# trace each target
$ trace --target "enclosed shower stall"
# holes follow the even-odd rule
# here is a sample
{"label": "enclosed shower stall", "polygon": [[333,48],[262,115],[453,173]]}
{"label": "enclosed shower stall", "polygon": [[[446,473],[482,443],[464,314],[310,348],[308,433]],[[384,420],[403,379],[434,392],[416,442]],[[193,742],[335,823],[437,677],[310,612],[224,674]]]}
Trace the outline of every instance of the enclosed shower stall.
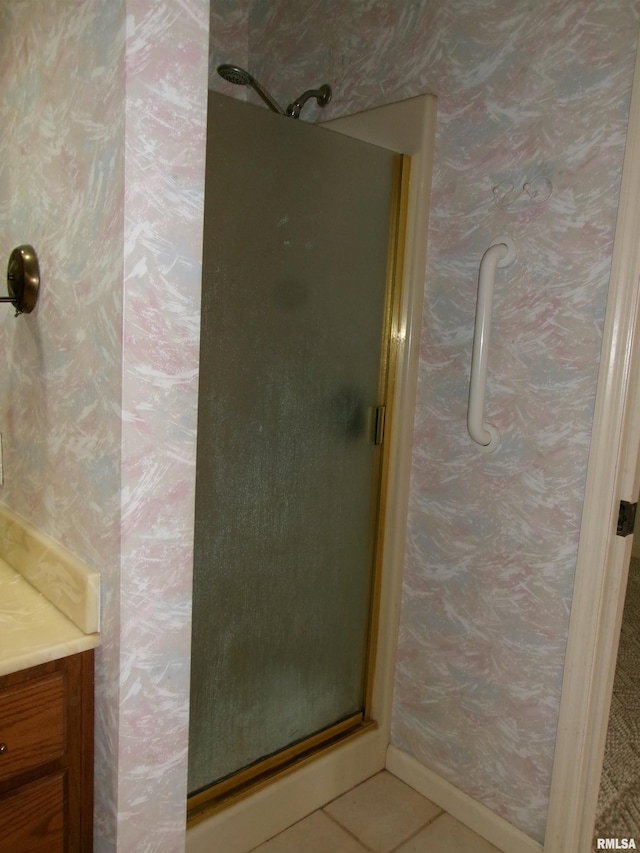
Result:
{"label": "enclosed shower stall", "polygon": [[211,92],[209,106],[197,466],[189,791],[194,795],[217,783],[223,791],[368,723],[367,694],[375,593],[383,445],[387,409],[402,159],[401,155]]}
{"label": "enclosed shower stall", "polygon": [[[389,572],[390,554],[399,543],[387,528],[402,529],[396,520],[409,475],[397,457],[401,436],[412,424],[402,416],[410,375],[407,338],[415,312],[424,245],[406,254],[407,235],[425,227],[435,100],[428,96],[358,117],[337,120],[331,130],[294,120],[277,106],[268,111],[210,91],[206,179],[196,503],[189,765],[189,810],[191,827],[250,787],[281,779],[283,770],[334,759],[347,743],[367,752],[365,772],[350,758],[357,779],[382,768],[388,736],[388,714],[395,631],[388,614],[397,614],[400,571]],[[407,151],[415,153],[411,183]],[[396,134],[401,111],[405,138]],[[323,784],[312,786],[322,797]]]}

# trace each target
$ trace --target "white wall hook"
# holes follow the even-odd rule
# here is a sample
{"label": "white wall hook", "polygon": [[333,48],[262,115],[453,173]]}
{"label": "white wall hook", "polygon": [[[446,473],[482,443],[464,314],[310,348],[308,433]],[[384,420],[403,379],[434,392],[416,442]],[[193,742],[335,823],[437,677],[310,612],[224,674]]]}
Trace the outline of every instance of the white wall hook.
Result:
{"label": "white wall hook", "polygon": [[530,181],[525,182],[519,192],[515,187],[513,183],[508,181],[503,182],[493,188],[492,192],[494,200],[497,206],[503,208],[511,208],[520,198],[524,203],[542,204],[550,197],[553,191],[553,186],[548,177],[540,176]]}

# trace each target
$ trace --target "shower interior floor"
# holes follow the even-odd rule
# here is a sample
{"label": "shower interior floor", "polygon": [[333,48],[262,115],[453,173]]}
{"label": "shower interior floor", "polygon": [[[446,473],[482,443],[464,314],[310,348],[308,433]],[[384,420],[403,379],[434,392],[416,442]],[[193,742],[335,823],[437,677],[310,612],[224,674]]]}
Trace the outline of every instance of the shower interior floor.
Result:
{"label": "shower interior floor", "polygon": [[371,853],[467,853],[499,853],[498,849],[456,820],[387,771],[382,771],[329,804],[255,849],[253,853]]}

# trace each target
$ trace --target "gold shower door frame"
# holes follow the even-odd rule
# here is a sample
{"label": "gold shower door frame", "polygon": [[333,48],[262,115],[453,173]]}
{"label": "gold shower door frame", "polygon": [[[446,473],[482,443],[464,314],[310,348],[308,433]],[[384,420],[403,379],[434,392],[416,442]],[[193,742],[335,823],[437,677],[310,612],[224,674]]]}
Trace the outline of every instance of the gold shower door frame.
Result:
{"label": "gold shower door frame", "polygon": [[348,739],[358,736],[377,725],[370,715],[379,614],[384,522],[386,509],[389,466],[390,433],[393,428],[392,413],[398,348],[401,340],[400,321],[401,286],[403,271],[410,161],[409,155],[396,154],[395,159],[390,208],[384,315],[382,325],[381,359],[378,384],[378,398],[385,402],[378,409],[374,430],[380,445],[375,465],[371,503],[373,509],[372,550],[373,569],[365,675],[364,707],[362,711],[274,754],[270,755],[190,796],[187,802],[187,826],[193,826],[234,802],[296,769],[328,750],[340,746]]}

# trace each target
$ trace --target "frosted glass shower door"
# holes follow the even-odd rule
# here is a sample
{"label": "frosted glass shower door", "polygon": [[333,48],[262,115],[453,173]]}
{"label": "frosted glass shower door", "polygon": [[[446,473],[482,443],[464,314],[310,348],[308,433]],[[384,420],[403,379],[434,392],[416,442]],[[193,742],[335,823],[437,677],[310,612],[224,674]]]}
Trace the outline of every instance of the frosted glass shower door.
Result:
{"label": "frosted glass shower door", "polygon": [[376,408],[384,404],[388,328],[388,259],[399,155],[223,96],[210,94],[206,189],[196,498],[189,776],[191,795],[337,725],[363,716],[380,480],[380,446],[375,443]]}

